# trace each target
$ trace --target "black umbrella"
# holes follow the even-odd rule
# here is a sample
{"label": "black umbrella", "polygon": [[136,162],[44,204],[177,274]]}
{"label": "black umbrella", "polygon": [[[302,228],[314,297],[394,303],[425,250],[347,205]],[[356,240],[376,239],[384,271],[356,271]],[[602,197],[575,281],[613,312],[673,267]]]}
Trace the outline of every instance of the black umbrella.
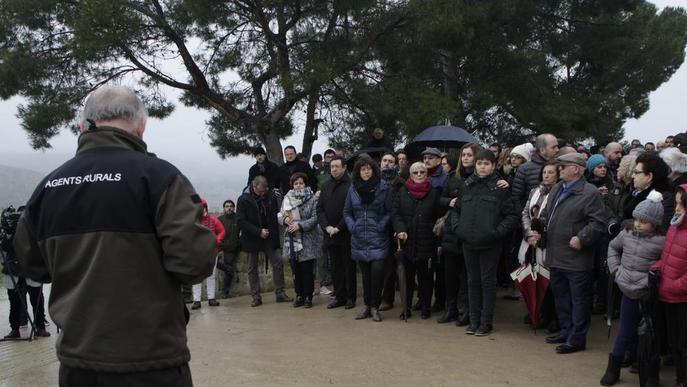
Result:
{"label": "black umbrella", "polygon": [[638,335],[637,356],[640,380],[640,386],[654,385],[658,385],[658,378],[660,367],[660,357],[659,342],[654,324],[655,320],[656,307],[658,302],[657,291],[660,274],[657,270],[648,272],[649,284],[649,295],[644,299],[640,301],[640,310],[642,317],[637,331]]}
{"label": "black umbrella", "polygon": [[401,316],[403,320],[407,322],[408,312],[408,303],[406,290],[407,286],[406,282],[405,267],[404,263],[406,258],[405,254],[401,247],[401,240],[397,238],[397,250],[395,254],[395,257],[397,265],[398,285],[399,289],[401,306],[402,306],[402,312]]}
{"label": "black umbrella", "polygon": [[445,125],[433,126],[426,129],[419,134],[406,146],[406,150],[412,153],[423,150],[426,147],[435,147],[445,151],[448,148],[458,148],[467,143],[478,143],[478,140],[464,129],[455,126]]}

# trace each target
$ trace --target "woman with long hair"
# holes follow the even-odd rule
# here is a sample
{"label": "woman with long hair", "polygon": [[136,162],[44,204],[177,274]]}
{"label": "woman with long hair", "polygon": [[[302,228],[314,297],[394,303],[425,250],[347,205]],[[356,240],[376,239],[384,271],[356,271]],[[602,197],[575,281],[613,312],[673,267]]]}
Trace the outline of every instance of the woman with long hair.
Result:
{"label": "woman with long hair", "polygon": [[379,165],[371,158],[362,156],[355,162],[352,177],[353,183],[348,192],[343,212],[346,225],[351,234],[351,256],[353,260],[357,261],[362,275],[365,307],[356,316],[357,321],[371,317],[376,322],[382,321],[379,309],[384,279],[384,258],[389,254],[390,242],[388,231],[392,207],[389,184],[381,178]]}

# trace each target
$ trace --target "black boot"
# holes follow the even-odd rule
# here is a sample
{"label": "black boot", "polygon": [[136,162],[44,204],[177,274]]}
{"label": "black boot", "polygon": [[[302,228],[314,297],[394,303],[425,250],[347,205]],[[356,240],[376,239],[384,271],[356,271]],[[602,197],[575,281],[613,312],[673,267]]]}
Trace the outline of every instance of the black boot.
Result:
{"label": "black boot", "polygon": [[606,371],[599,383],[604,386],[611,386],[616,384],[619,380],[621,365],[623,360],[623,356],[614,356],[613,354],[609,354],[608,363]]}
{"label": "black boot", "polygon": [[446,310],[442,316],[437,321],[437,323],[442,324],[457,320],[458,315],[458,313],[456,310],[450,311],[451,310]]}

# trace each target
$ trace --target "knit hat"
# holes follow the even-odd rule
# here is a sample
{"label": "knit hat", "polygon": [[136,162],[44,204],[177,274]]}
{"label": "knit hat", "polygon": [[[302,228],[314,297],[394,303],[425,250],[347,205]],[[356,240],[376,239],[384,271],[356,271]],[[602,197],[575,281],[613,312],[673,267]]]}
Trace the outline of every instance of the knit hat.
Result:
{"label": "knit hat", "polygon": [[661,225],[663,221],[664,210],[662,203],[663,198],[662,194],[655,190],[652,190],[649,194],[646,199],[639,203],[635,208],[632,214],[633,218],[651,223],[655,225]]}
{"label": "knit hat", "polygon": [[608,165],[607,161],[604,156],[603,156],[599,154],[595,154],[590,157],[587,161],[587,168],[590,173],[592,173],[594,169],[598,166],[602,164]]}
{"label": "knit hat", "polygon": [[531,161],[531,156],[534,149],[534,146],[530,143],[525,143],[514,147],[511,151],[511,155],[515,154],[522,157],[527,161]]}

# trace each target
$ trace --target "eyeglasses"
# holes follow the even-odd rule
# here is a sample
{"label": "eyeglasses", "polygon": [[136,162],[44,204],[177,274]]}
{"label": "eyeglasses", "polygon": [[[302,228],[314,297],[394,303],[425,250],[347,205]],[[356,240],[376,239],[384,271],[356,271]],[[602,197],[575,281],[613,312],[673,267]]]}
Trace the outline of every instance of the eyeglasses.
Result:
{"label": "eyeglasses", "polygon": [[647,174],[646,173],[640,170],[633,170],[632,173],[633,177],[635,175],[643,174]]}
{"label": "eyeglasses", "polygon": [[415,171],[411,173],[414,175],[424,175],[427,173],[423,171]]}

